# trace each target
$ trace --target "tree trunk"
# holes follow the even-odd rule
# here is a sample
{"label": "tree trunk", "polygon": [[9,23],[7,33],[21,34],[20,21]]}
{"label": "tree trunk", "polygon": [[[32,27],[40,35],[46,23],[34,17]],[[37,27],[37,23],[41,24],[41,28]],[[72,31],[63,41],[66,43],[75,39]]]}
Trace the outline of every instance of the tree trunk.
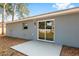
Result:
{"label": "tree trunk", "polygon": [[4,16],[2,12],[2,35],[4,35]]}
{"label": "tree trunk", "polygon": [[4,2],[4,6],[2,16],[2,35],[4,35],[4,20],[5,12],[5,8],[6,4]]}
{"label": "tree trunk", "polygon": [[14,2],[13,8],[12,19],[13,22],[14,20],[16,9],[16,4]]}

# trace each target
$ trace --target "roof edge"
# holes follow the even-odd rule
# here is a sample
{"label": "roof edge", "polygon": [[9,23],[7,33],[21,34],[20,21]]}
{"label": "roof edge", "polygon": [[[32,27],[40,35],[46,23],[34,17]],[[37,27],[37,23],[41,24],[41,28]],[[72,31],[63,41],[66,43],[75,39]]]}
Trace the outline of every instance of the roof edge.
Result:
{"label": "roof edge", "polygon": [[66,14],[70,12],[73,12],[71,13],[79,11],[79,7],[74,7],[76,8],[73,8],[62,10],[51,12],[46,13],[38,15],[26,17],[27,18],[23,18],[23,20],[16,20],[12,22],[12,21],[7,22],[5,23],[10,23],[19,22],[31,19],[37,17],[49,15],[55,16],[58,15]]}

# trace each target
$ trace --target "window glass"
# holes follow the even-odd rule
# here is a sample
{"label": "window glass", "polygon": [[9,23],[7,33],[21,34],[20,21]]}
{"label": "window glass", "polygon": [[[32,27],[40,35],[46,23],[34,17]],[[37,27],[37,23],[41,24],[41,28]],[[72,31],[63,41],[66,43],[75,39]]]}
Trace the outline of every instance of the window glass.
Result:
{"label": "window glass", "polygon": [[23,29],[28,29],[28,27],[26,23],[23,23]]}
{"label": "window glass", "polygon": [[45,29],[45,22],[39,22],[39,29]]}
{"label": "window glass", "polygon": [[52,29],[52,21],[46,21],[46,29]]}

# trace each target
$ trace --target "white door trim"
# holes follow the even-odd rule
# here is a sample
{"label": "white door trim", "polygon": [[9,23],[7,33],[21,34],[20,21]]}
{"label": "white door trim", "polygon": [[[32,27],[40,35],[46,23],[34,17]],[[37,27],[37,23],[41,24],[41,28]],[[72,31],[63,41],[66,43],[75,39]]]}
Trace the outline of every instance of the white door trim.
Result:
{"label": "white door trim", "polygon": [[[39,22],[48,21],[50,20],[41,20],[37,21],[37,40],[49,42],[54,42],[55,40],[55,19],[49,19],[51,20],[49,21],[54,20],[54,40],[52,41],[39,39],[39,30],[38,32],[39,28],[38,30]],[[44,35],[46,36],[46,34]],[[45,38],[46,38],[47,37],[45,37]]]}

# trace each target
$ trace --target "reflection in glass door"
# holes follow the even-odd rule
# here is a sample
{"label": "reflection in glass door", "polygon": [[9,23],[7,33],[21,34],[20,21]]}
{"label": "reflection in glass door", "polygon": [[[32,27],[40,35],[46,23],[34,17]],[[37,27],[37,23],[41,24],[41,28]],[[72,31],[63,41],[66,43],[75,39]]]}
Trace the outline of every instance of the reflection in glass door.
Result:
{"label": "reflection in glass door", "polygon": [[53,34],[54,36],[53,27],[53,21],[46,21],[46,40],[53,41],[54,38]]}
{"label": "reflection in glass door", "polygon": [[39,39],[45,40],[45,22],[39,22]]}
{"label": "reflection in glass door", "polygon": [[43,21],[39,21],[38,24],[38,31],[37,29],[38,33],[38,38],[39,40],[48,41],[53,41],[54,39],[54,20],[47,20]]}

